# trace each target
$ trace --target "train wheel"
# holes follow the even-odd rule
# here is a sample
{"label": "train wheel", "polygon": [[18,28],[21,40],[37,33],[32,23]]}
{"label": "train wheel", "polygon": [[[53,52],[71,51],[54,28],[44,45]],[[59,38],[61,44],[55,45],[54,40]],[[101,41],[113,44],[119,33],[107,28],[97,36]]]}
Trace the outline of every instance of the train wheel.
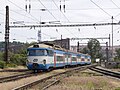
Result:
{"label": "train wheel", "polygon": [[51,68],[50,66],[47,70],[48,72],[53,70],[52,66]]}
{"label": "train wheel", "polygon": [[34,70],[34,73],[38,73],[38,70]]}

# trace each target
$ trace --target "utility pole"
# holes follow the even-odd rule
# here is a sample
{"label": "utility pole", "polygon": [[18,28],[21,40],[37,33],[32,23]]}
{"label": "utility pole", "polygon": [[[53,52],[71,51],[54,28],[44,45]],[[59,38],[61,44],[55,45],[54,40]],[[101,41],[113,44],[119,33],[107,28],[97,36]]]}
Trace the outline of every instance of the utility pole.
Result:
{"label": "utility pole", "polygon": [[111,19],[112,19],[112,60],[113,58],[113,15]]}
{"label": "utility pole", "polygon": [[108,53],[108,42],[106,42],[106,57],[107,63],[109,58]]}
{"label": "utility pole", "polygon": [[9,6],[6,6],[6,16],[5,29],[5,60],[7,64],[8,61],[8,55],[9,43]]}
{"label": "utility pole", "polygon": [[61,37],[61,47],[63,47],[62,44],[62,34]]}
{"label": "utility pole", "polygon": [[110,49],[110,33],[109,35],[109,51]]}
{"label": "utility pole", "polygon": [[80,46],[79,48],[79,42],[78,40],[77,47],[77,52],[80,52],[80,48],[79,50]]}

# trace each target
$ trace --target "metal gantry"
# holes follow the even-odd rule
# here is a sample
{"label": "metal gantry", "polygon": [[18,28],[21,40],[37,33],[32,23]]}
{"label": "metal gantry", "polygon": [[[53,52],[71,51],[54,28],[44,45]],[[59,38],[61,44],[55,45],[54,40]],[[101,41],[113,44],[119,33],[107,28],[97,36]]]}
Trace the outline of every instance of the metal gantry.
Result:
{"label": "metal gantry", "polygon": [[29,28],[34,27],[32,28],[41,27],[76,27],[89,26],[99,26],[112,25],[120,25],[120,22],[116,23],[100,23],[96,24],[98,23],[92,24],[68,24],[60,25],[62,24],[58,25],[59,24],[55,25],[48,25],[50,24],[46,25],[18,25],[8,26],[11,28]]}

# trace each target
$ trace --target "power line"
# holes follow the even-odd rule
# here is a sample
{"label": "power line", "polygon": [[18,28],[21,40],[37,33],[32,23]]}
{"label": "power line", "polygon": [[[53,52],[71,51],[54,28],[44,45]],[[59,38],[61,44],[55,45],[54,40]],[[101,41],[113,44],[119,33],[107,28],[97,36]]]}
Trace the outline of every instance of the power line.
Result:
{"label": "power line", "polygon": [[44,7],[45,8],[47,9],[47,10],[54,18],[55,19],[58,21],[56,17],[49,11],[43,3],[39,0],[38,0]]}
{"label": "power line", "polygon": [[11,10],[11,11],[20,15],[31,19],[32,20],[36,21],[36,20],[30,17],[17,12],[13,10]]}
{"label": "power line", "polygon": [[119,10],[120,8],[113,0],[110,0]]}
{"label": "power line", "polygon": [[[61,10],[60,8],[60,11],[67,20],[70,24],[70,21],[69,20]],[[58,9],[59,11],[59,8],[55,2],[56,1],[52,0],[55,5]],[[76,37],[76,36],[67,29],[66,28],[64,29],[68,30],[68,32]]]}
{"label": "power line", "polygon": [[[17,21],[17,20],[10,17],[10,19],[14,20],[12,21]],[[5,16],[5,14],[1,13],[0,14],[4,16]]]}
{"label": "power line", "polygon": [[[60,11],[67,20],[69,22],[70,22],[68,18],[66,17],[62,11]],[[52,0],[57,8],[59,9],[59,8],[55,2],[56,1]]]}
{"label": "power line", "polygon": [[[119,10],[120,8],[113,0],[110,0]],[[120,14],[120,13],[115,16],[116,17],[120,15]]]}
{"label": "power line", "polygon": [[98,7],[105,13],[109,16],[112,17],[109,13],[108,13],[102,8],[94,2],[91,0],[90,0],[92,3]]}
{"label": "power line", "polygon": [[40,21],[31,14],[27,12],[26,12],[27,11],[14,3],[12,1],[8,0],[8,1],[17,7],[24,11],[33,17],[35,20],[39,22]]}

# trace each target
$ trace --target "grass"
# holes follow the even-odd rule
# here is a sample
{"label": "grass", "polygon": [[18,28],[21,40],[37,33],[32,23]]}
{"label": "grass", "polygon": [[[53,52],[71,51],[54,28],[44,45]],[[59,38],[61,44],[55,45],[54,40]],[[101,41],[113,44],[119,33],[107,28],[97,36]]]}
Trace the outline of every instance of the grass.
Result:
{"label": "grass", "polygon": [[114,79],[108,78],[105,77],[97,73],[94,73],[90,71],[86,71],[84,72],[80,72],[69,77],[65,78],[62,80],[61,81],[58,85],[55,85],[47,89],[50,90],[120,90],[120,88],[117,87],[120,87],[120,82]]}
{"label": "grass", "polygon": [[120,87],[119,87],[114,90],[120,90]]}

